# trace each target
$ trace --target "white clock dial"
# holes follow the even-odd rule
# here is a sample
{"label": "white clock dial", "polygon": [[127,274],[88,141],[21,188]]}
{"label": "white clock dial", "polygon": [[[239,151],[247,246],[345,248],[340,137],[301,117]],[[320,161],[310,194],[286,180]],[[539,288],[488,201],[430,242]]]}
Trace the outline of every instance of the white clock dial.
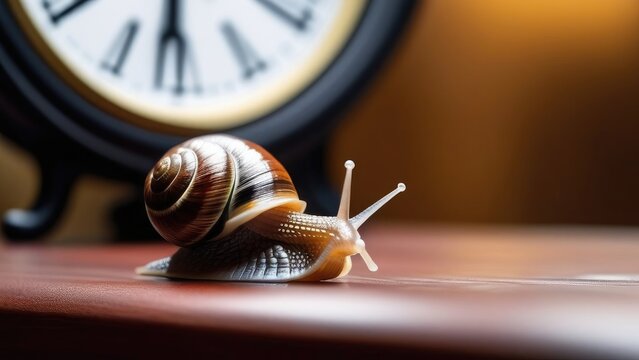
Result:
{"label": "white clock dial", "polygon": [[16,0],[12,5],[24,26],[29,28],[32,39],[38,43],[46,58],[73,85],[98,105],[136,121],[179,128],[217,130],[236,126],[261,116],[291,99],[317,78],[339,52],[357,23],[364,6],[364,0],[135,0],[128,1],[96,0]]}

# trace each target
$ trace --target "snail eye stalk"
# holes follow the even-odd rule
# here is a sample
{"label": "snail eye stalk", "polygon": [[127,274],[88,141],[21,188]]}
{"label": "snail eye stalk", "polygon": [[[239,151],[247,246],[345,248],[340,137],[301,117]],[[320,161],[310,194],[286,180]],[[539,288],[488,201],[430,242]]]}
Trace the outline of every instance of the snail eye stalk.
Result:
{"label": "snail eye stalk", "polygon": [[365,221],[382,207],[389,201],[398,194],[406,190],[406,187],[404,183],[399,183],[395,189],[383,197],[363,211],[349,220],[355,229],[358,229]]}
{"label": "snail eye stalk", "polygon": [[351,160],[347,160],[344,165],[346,169],[345,179],[344,180],[342,192],[339,209],[337,215],[338,218],[349,222],[350,201],[351,195],[351,191],[352,171],[355,167],[355,163]]}

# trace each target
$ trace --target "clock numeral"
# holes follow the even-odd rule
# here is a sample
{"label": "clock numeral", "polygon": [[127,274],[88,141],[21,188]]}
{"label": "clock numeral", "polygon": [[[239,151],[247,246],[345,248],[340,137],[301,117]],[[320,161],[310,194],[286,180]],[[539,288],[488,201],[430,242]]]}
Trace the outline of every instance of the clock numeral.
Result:
{"label": "clock numeral", "polygon": [[123,29],[118,34],[114,42],[111,46],[106,56],[101,65],[105,69],[111,72],[115,75],[119,75],[132,45],[139,28],[139,22],[134,19],[125,24]]}
{"label": "clock numeral", "polygon": [[45,10],[49,16],[51,21],[55,24],[57,24],[67,16],[71,14],[77,10],[84,5],[92,0],[80,0],[64,1],[42,0],[42,5]]}
{"label": "clock numeral", "polygon": [[265,7],[275,15],[296,29],[300,31],[306,30],[308,23],[311,19],[312,15],[310,8],[300,0],[257,0],[257,2]]}
{"label": "clock numeral", "polygon": [[265,69],[266,65],[265,61],[260,58],[255,50],[250,45],[246,39],[242,37],[232,24],[228,22],[224,22],[221,27],[222,32],[242,70],[242,77],[249,80],[254,74]]}

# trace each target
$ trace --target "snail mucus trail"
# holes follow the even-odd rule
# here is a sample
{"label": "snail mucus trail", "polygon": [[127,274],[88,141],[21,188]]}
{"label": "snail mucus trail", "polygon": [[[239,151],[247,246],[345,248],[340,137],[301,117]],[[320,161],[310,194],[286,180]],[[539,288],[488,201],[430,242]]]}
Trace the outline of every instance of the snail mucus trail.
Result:
{"label": "snail mucus trail", "polygon": [[181,247],[172,256],[157,260],[136,269],[138,274],[176,278],[263,282],[309,281],[324,280],[346,275],[351,269],[351,256],[360,254],[370,271],[379,269],[366,250],[365,244],[358,232],[359,227],[372,215],[397,194],[405,190],[405,185],[401,183],[394,190],[354,217],[349,217],[352,173],[355,163],[349,160],[345,164],[346,172],[339,209],[336,216],[318,216],[304,213],[306,203],[300,200],[288,173],[274,157],[260,146],[248,141],[224,135],[210,135],[192,139],[169,150],[150,172],[145,183],[145,204],[150,221],[164,239]]}

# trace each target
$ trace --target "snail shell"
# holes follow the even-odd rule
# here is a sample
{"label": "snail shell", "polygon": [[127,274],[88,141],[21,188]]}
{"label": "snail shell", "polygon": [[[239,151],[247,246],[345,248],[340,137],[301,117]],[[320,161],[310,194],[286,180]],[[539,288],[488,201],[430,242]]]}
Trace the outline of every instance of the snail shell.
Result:
{"label": "snail shell", "polygon": [[349,219],[350,185],[354,162],[346,162],[347,173],[339,212],[335,217],[304,214],[305,202],[300,200],[290,177],[282,165],[269,153],[257,144],[226,135],[213,135],[195,138],[170,149],[148,174],[145,183],[144,196],[148,216],[153,226],[164,239],[181,248],[171,257],[157,260],[137,269],[139,274],[181,278],[244,281],[262,281],[325,280],[347,274],[351,267],[350,256],[360,253],[372,271],[377,269],[367,252],[357,229],[364,221],[392,197],[406,188],[403,184],[357,216]]}

